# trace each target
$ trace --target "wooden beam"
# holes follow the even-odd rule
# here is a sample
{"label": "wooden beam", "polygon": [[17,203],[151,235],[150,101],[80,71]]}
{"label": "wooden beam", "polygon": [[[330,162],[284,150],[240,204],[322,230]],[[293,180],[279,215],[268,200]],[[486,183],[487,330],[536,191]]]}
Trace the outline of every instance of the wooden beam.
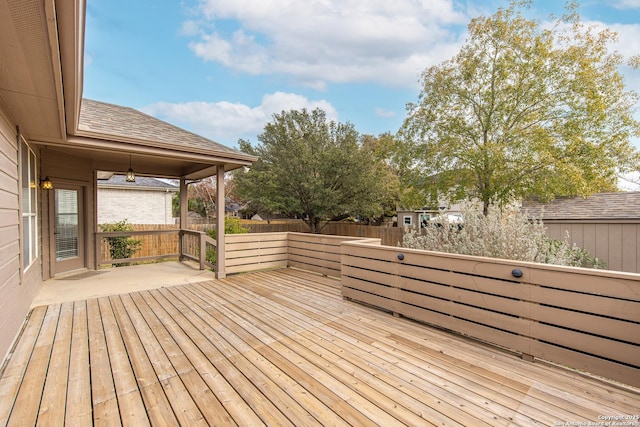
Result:
{"label": "wooden beam", "polygon": [[217,240],[216,279],[222,279],[226,277],[225,264],[225,203],[225,191],[224,174],[225,176],[224,165],[217,168],[217,215]]}
{"label": "wooden beam", "polygon": [[[188,225],[188,185],[185,177],[181,177],[180,180],[180,229],[186,229]],[[179,242],[179,248],[180,260],[182,260],[183,248],[183,239],[180,235]]]}

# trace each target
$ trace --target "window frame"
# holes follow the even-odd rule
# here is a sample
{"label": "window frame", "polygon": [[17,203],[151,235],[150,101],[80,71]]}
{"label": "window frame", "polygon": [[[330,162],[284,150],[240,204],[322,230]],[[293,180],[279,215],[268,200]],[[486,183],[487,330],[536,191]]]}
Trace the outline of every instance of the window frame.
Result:
{"label": "window frame", "polygon": [[39,223],[38,210],[38,186],[39,188],[37,156],[35,152],[30,146],[22,135],[19,135],[19,190],[20,198],[19,202],[20,210],[20,265],[21,271],[26,272],[35,264],[39,257],[39,242],[38,227]]}

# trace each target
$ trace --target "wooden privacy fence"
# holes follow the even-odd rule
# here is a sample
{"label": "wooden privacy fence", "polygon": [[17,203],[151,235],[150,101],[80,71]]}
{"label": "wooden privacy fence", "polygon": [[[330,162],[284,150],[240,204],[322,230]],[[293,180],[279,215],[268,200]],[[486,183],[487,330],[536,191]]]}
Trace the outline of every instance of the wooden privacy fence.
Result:
{"label": "wooden privacy fence", "polygon": [[342,292],[344,297],[380,308],[410,318],[517,351],[527,358],[535,357],[599,375],[638,387],[640,383],[640,275],[475,257],[387,247],[363,242],[347,242],[342,244]]}

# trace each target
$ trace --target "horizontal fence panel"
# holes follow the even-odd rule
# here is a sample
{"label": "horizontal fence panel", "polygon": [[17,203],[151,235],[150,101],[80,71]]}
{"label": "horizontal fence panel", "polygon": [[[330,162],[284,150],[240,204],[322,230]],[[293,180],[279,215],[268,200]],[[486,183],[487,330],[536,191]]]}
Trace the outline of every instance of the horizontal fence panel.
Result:
{"label": "horizontal fence panel", "polygon": [[531,336],[537,340],[564,347],[568,347],[574,350],[608,359],[614,359],[622,363],[631,365],[640,363],[640,346],[613,340],[607,337],[598,336],[541,323],[534,321],[531,325]]}
{"label": "horizontal fence panel", "polygon": [[300,256],[289,252],[289,266],[316,272],[324,275],[336,277],[340,277],[340,262],[335,262],[331,263],[321,258],[312,258],[304,256]]}
{"label": "horizontal fence panel", "polygon": [[[640,276],[624,273],[588,270],[519,262],[368,245],[360,242],[347,242],[342,245],[342,280],[344,296],[408,317],[523,353],[580,369],[588,366],[590,372],[637,386],[640,381],[628,381],[640,371]],[[511,274],[516,267],[524,274],[518,279]]]}
{"label": "horizontal fence panel", "polygon": [[239,273],[243,273],[248,272],[268,269],[283,268],[287,268],[287,260],[281,261],[262,262],[253,264],[244,264],[236,266],[231,266],[226,268],[226,272],[230,274]]}
{"label": "horizontal fence panel", "polygon": [[524,336],[520,336],[507,332],[463,319],[443,314],[420,307],[405,304],[401,304],[396,312],[406,317],[456,332],[464,331],[463,335],[491,343],[512,350],[530,355],[532,339]]}
{"label": "horizontal fence panel", "polygon": [[[256,242],[233,242],[226,241],[225,246],[227,253],[232,252],[238,251],[253,250],[256,246]],[[259,246],[262,247],[278,248],[282,248],[286,249],[288,247],[288,243],[286,239],[281,240],[261,240]],[[228,239],[228,237],[225,238]]]}
{"label": "horizontal fence panel", "polygon": [[580,330],[590,334],[599,335],[640,345],[640,334],[633,323],[623,324],[619,319],[615,319],[599,316],[593,314],[573,311],[568,311],[564,309],[536,304],[531,304],[531,318],[535,320],[557,323],[569,329]]}
{"label": "horizontal fence panel", "polygon": [[609,360],[597,357],[587,354],[577,354],[573,350],[538,341],[531,342],[531,354],[535,354],[542,359],[552,361],[558,364],[571,367],[586,372],[592,373],[621,382],[622,383],[636,386],[640,385],[640,371],[637,367],[620,364],[613,360]]}
{"label": "horizontal fence panel", "polygon": [[633,300],[640,300],[640,287],[637,279],[629,279],[629,274],[610,271],[596,270],[588,270],[568,267],[563,269],[555,266],[544,266],[547,268],[540,268],[535,270],[533,275],[526,280],[533,284],[545,286],[552,286],[571,291],[589,293],[617,298]]}
{"label": "horizontal fence panel", "polygon": [[226,259],[226,266],[230,267],[246,265],[247,266],[254,266],[258,264],[269,263],[277,261],[281,261],[285,263],[285,267],[288,259],[286,253],[282,254],[274,254],[270,255],[266,254],[263,254],[259,256],[251,257],[244,257],[240,258]]}
{"label": "horizontal fence panel", "polygon": [[530,313],[530,305],[525,301],[513,299],[485,293],[475,292],[449,286],[410,279],[404,279],[399,282],[399,288],[418,294],[426,294],[438,298],[451,300],[456,303],[490,310],[514,316],[529,317]]}
{"label": "horizontal fence panel", "polygon": [[230,260],[234,260],[246,258],[266,256],[269,255],[282,255],[286,258],[288,251],[286,246],[282,247],[277,247],[257,248],[248,250],[236,251],[230,251],[226,252],[225,258],[227,261],[227,266],[229,261]]}
{"label": "horizontal fence panel", "polygon": [[231,234],[225,234],[225,256],[226,272],[230,274],[244,272],[255,271],[263,269],[278,268],[282,268],[288,266],[288,256],[287,237],[288,233],[282,232],[280,233]]}

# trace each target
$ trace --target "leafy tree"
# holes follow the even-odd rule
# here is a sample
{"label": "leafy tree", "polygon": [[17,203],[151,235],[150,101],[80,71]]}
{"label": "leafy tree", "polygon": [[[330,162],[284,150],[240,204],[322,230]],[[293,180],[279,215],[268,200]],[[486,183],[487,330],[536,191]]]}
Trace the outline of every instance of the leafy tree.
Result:
{"label": "leafy tree", "polygon": [[[501,8],[492,16],[473,19],[468,27],[468,41],[454,58],[425,70],[422,75],[422,89],[417,103],[408,105],[408,115],[400,132],[405,143],[399,159],[414,170],[409,180],[422,197],[438,198],[445,194],[450,201],[476,197],[483,202],[485,215],[491,203],[504,204],[514,199],[535,196],[547,201],[558,195],[588,195],[595,192],[615,190],[616,173],[630,169],[638,162],[638,156],[630,142],[630,137],[640,134],[640,125],[633,117],[633,108],[639,99],[636,93],[625,90],[623,78],[618,70],[624,59],[619,53],[609,53],[607,46],[616,40],[616,34],[608,29],[599,31],[580,22],[576,2],[567,5],[565,16],[555,18],[555,26],[548,30],[537,21],[524,19],[521,10],[529,6],[530,1],[512,1],[507,9]],[[638,66],[638,58],[632,58],[628,65]]]}
{"label": "leafy tree", "polygon": [[382,203],[386,197],[385,174],[371,151],[363,148],[359,141],[359,135],[351,123],[343,124],[327,120],[325,112],[320,109],[310,110],[288,110],[275,115],[258,137],[260,143],[254,147],[246,141],[239,141],[241,150],[259,157],[248,172],[235,174],[237,192],[260,209],[273,213],[280,212],[290,215],[300,215],[308,224],[313,232],[318,232],[323,221],[350,216],[363,216],[369,218],[382,214]]}
{"label": "leafy tree", "polygon": [[397,149],[397,140],[392,134],[387,132],[378,136],[370,135],[363,135],[361,139],[362,143],[363,149],[370,152],[373,156],[375,163],[375,167],[379,169],[379,172],[382,177],[380,185],[384,187],[381,193],[386,196],[381,201],[381,210],[379,215],[371,220],[382,222],[384,216],[389,217],[395,214],[399,202],[400,182],[400,176],[401,172],[397,164],[394,159],[394,154]]}

